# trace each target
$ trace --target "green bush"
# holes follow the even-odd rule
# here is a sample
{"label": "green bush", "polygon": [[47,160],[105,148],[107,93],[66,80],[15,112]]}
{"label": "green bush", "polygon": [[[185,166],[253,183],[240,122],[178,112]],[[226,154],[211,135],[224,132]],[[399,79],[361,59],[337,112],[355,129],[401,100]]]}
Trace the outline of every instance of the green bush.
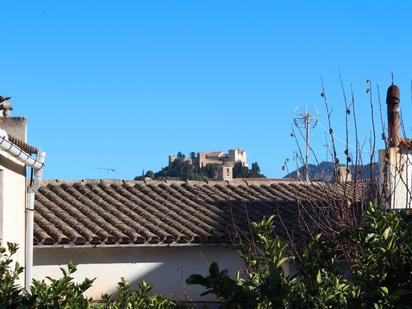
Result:
{"label": "green bush", "polygon": [[28,301],[26,296],[23,292],[22,288],[16,283],[18,278],[23,272],[23,268],[17,262],[13,264],[13,255],[17,252],[18,248],[17,244],[7,243],[8,250],[0,246],[0,308],[15,308],[21,306],[28,305]]}
{"label": "green bush", "polygon": [[116,298],[109,294],[105,294],[101,297],[104,304],[95,306],[96,309],[112,309],[135,308],[147,309],[151,308],[160,309],[177,308],[181,307],[177,303],[156,294],[149,295],[152,288],[150,285],[143,281],[139,285],[138,289],[132,289],[124,278],[121,278],[121,280],[118,284],[118,290],[117,288]]}
{"label": "green bush", "polygon": [[91,299],[89,299],[84,296],[84,292],[92,286],[94,279],[85,279],[79,284],[74,282],[71,276],[77,269],[76,265],[72,264],[68,264],[67,271],[64,268],[60,268],[62,272],[63,276],[57,280],[50,277],[46,278],[48,282],[35,280],[30,288],[30,293],[33,300],[33,305],[37,308],[51,309],[55,308],[74,309],[83,309],[90,308],[91,303]]}
{"label": "green bush", "polygon": [[[408,212],[385,212],[377,206],[371,204],[359,227],[341,232],[332,240],[325,240],[318,234],[297,257],[288,256],[287,246],[277,239],[273,233],[274,217],[268,217],[260,222],[250,224],[256,237],[240,247],[240,253],[245,262],[246,272],[241,276],[239,271],[234,279],[230,277],[227,270],[221,270],[217,263],[211,263],[208,276],[192,274],[187,280],[188,284],[197,284],[206,287],[204,294],[214,294],[222,303],[221,308],[408,308],[412,308],[412,215]],[[90,308],[103,309],[138,308],[183,308],[182,304],[151,293],[151,286],[142,281],[137,289],[132,289],[124,279],[119,282],[117,292],[112,295],[103,295],[103,304],[95,304],[83,294],[92,286],[94,279],[85,279],[79,283],[75,282],[72,276],[76,269],[75,265],[69,263],[67,270],[62,267],[62,277],[58,279],[47,278],[41,281],[35,281],[27,292],[15,282],[24,270],[19,264],[13,262],[13,256],[18,249],[16,245],[7,243],[8,251],[0,247],[0,308],[66,308],[85,309]],[[296,274],[286,274],[284,270],[285,263],[292,263],[297,269]],[[344,263],[346,277],[342,273],[342,265]]]}
{"label": "green bush", "polygon": [[412,308],[412,214],[408,211],[383,213],[377,206],[371,206],[359,228],[341,234],[341,243],[347,241],[356,249],[354,262],[352,268],[353,284],[356,290],[352,303],[353,307],[370,308]]}
{"label": "green bush", "polygon": [[245,261],[246,267],[246,278],[241,277],[239,271],[235,279],[231,279],[228,274],[227,270],[220,271],[217,263],[212,263],[209,269],[209,275],[205,277],[198,274],[191,275],[187,280],[187,284],[196,284],[204,286],[207,290],[201,295],[214,294],[223,303],[221,308],[278,308],[287,306],[291,285],[295,279],[287,279],[281,266],[290,259],[284,255],[286,247],[277,239],[272,237],[274,216],[271,216],[258,223],[251,223],[252,228],[256,233],[256,240],[252,242],[248,242],[242,246],[240,252]]}
{"label": "green bush", "polygon": [[72,275],[76,272],[77,268],[75,264],[68,264],[67,269],[61,268],[62,278],[55,279],[47,276],[46,280],[33,280],[33,284],[27,292],[21,286],[16,283],[20,275],[22,275],[24,269],[18,263],[14,263],[12,259],[18,248],[16,244],[8,243],[8,254],[5,248],[0,247],[0,308],[30,308],[53,309],[85,309],[92,308],[96,309],[151,308],[159,309],[174,308],[181,308],[182,306],[175,302],[155,294],[149,294],[152,288],[146,282],[141,282],[136,290],[132,289],[123,278],[119,283],[115,298],[113,295],[103,295],[104,304],[96,304],[92,302],[92,299],[85,297],[84,293],[92,286],[94,279],[85,279],[80,283],[76,283]]}
{"label": "green bush", "polygon": [[[187,284],[197,284],[206,287],[206,294],[214,294],[222,303],[222,308],[412,308],[412,218],[409,212],[385,212],[376,205],[371,204],[360,226],[352,230],[343,231],[337,235],[335,239],[326,241],[318,234],[298,257],[287,257],[286,248],[273,234],[273,217],[268,218],[259,223],[253,223],[252,227],[256,236],[256,240],[243,245],[240,251],[246,263],[247,271],[243,279],[238,274],[236,279],[231,279],[226,270],[220,271],[217,263],[210,265],[209,276],[193,275],[187,279]],[[297,273],[292,276],[286,276],[281,265],[288,261],[297,266]],[[346,277],[342,275],[342,263],[345,269]],[[343,260],[348,254],[351,258]]]}
{"label": "green bush", "polygon": [[342,277],[338,266],[338,244],[334,241],[326,241],[322,239],[321,235],[315,236],[315,238],[294,261],[298,268],[296,276],[296,280],[290,282],[289,284],[291,291],[288,297],[288,306],[291,308],[347,308],[353,289],[348,280]]}

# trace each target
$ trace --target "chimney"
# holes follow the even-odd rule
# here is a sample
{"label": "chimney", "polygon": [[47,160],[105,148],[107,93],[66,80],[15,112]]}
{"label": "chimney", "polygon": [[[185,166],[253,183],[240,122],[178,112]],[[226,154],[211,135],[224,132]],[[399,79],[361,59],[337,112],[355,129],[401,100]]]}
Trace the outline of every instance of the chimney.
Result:
{"label": "chimney", "polygon": [[388,139],[389,147],[398,147],[400,143],[400,110],[399,106],[400,100],[400,91],[397,86],[392,84],[387,91],[387,97],[386,101],[387,105],[388,123]]}
{"label": "chimney", "polygon": [[4,129],[8,134],[24,142],[26,142],[27,138],[27,122],[26,118],[22,117],[1,117],[0,115],[0,128]]}
{"label": "chimney", "polygon": [[343,183],[350,182],[352,181],[352,177],[350,169],[345,166],[338,166],[335,171],[334,174],[334,182]]}

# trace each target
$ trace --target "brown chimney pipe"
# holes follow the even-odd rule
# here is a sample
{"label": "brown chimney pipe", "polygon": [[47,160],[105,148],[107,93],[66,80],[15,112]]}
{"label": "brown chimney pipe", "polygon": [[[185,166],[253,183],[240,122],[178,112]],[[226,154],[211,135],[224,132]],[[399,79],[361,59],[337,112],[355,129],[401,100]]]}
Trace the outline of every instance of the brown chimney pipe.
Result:
{"label": "brown chimney pipe", "polygon": [[387,96],[386,101],[387,105],[388,123],[388,137],[389,147],[398,147],[400,143],[400,110],[399,106],[400,100],[400,92],[399,88],[395,85],[391,85],[387,91]]}

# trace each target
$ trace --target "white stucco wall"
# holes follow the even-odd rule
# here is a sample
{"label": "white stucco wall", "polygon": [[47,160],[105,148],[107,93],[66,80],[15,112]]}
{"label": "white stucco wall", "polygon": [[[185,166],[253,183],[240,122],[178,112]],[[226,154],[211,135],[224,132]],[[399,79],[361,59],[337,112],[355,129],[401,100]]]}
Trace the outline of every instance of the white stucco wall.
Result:
{"label": "white stucco wall", "polygon": [[248,167],[246,151],[243,150],[239,148],[235,148],[237,149],[230,149],[229,152],[229,160],[235,162],[239,162],[240,160],[244,166]]}
{"label": "white stucco wall", "polygon": [[[26,187],[25,168],[23,164],[19,163],[16,159],[4,152],[0,151],[0,215],[0,234],[2,246],[6,247],[7,242],[17,243],[19,245],[19,249],[14,259],[16,261],[21,265],[24,266],[25,258],[25,214],[26,192]],[[24,274],[20,278],[19,282],[22,286],[24,282]]]}
{"label": "white stucco wall", "polygon": [[390,205],[387,207],[394,209],[412,208],[412,153],[410,150],[406,150],[394,147],[392,147],[387,150],[388,160],[387,168],[386,172],[384,171],[386,150],[379,150],[379,161],[380,183],[382,186],[386,180],[387,191],[390,196]]}
{"label": "white stucco wall", "polygon": [[243,263],[237,251],[229,248],[211,247],[125,247],[121,248],[86,248],[82,249],[74,248],[34,249],[34,266],[33,275],[35,279],[42,279],[48,276],[56,278],[62,276],[59,267],[64,266],[71,262],[78,264],[78,270],[75,275],[76,281],[86,277],[91,278],[97,278],[87,295],[96,300],[101,299],[101,294],[115,291],[119,278],[124,277],[135,287],[142,279],[154,286],[154,291],[168,297],[189,301],[214,301],[213,297],[209,296],[199,297],[203,290],[200,286],[190,286],[185,283],[187,277],[191,274],[199,273],[204,275],[208,274],[209,265],[214,261],[218,262],[221,269],[228,268],[230,276],[235,276],[236,271],[243,268]]}

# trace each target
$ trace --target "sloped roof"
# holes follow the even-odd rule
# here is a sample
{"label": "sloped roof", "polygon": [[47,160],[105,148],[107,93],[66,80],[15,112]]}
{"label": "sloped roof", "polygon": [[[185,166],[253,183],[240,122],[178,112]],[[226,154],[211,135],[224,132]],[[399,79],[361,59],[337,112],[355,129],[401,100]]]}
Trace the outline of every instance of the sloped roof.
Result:
{"label": "sloped roof", "polygon": [[403,147],[409,150],[412,149],[412,139],[408,138],[401,138],[400,143],[401,147]]}
{"label": "sloped roof", "polygon": [[206,154],[206,157],[220,157],[225,155],[226,154],[222,151],[215,151],[211,152],[207,152]]}
{"label": "sloped roof", "polygon": [[9,141],[17,146],[27,153],[32,154],[37,154],[37,148],[28,144],[17,138],[10,135],[8,135],[8,139]]}
{"label": "sloped roof", "polygon": [[[332,198],[340,199],[343,189],[338,185],[328,185],[316,183],[262,180],[224,182],[178,181],[125,181],[103,180],[84,180],[82,181],[49,181],[44,183],[36,195],[35,208],[34,243],[36,247],[65,246],[100,246],[123,245],[131,246],[148,245],[230,245],[237,236],[250,234],[250,222],[259,220],[268,215],[275,214],[282,220],[276,224],[276,232],[281,238],[286,236],[285,227],[288,231],[288,237],[299,239],[298,204],[324,203]],[[363,198],[364,192],[358,189],[358,198]]]}

